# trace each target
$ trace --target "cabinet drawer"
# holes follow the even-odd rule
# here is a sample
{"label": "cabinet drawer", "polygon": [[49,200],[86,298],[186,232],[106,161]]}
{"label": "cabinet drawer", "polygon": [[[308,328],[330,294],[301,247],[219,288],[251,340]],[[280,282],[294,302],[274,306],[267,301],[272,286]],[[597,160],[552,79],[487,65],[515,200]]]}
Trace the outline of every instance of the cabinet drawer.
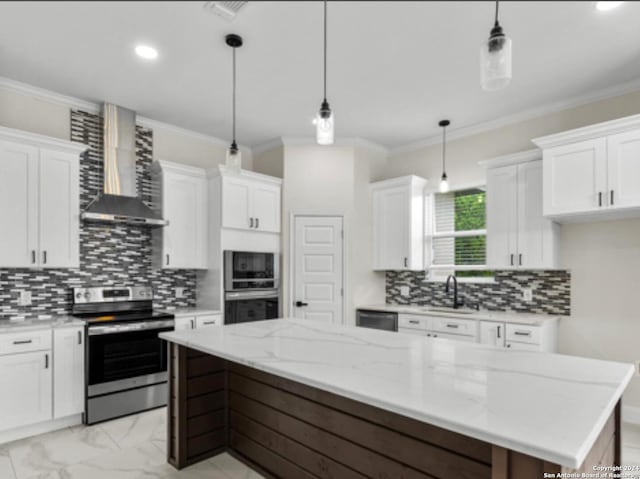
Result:
{"label": "cabinet drawer", "polygon": [[398,314],[398,329],[406,328],[413,329],[425,330],[431,329],[431,318],[424,316],[408,314]]}
{"label": "cabinet drawer", "polygon": [[222,319],[221,315],[217,314],[212,314],[210,315],[206,315],[196,316],[196,327],[198,328],[216,326],[222,326]]}
{"label": "cabinet drawer", "polygon": [[445,317],[434,317],[432,320],[432,329],[438,332],[459,335],[477,337],[478,322],[474,320],[469,320]]}
{"label": "cabinet drawer", "polygon": [[195,316],[187,316],[179,315],[181,316],[176,315],[174,322],[174,328],[176,331],[181,330],[188,330],[196,328],[195,320]]}
{"label": "cabinet drawer", "polygon": [[476,340],[475,336],[463,335],[457,334],[453,334],[437,332],[438,333],[432,333],[431,336],[437,338],[450,339],[450,340],[466,342],[475,342]]}
{"label": "cabinet drawer", "polygon": [[408,334],[420,336],[426,336],[427,334],[425,330],[408,328],[398,328],[398,332]]}
{"label": "cabinet drawer", "polygon": [[529,343],[513,342],[507,342],[506,347],[511,349],[512,350],[536,351],[540,351],[542,350],[540,345],[536,344]]}
{"label": "cabinet drawer", "polygon": [[506,324],[506,338],[507,342],[514,342],[534,344],[540,344],[541,335],[539,326],[518,325],[514,324]]}
{"label": "cabinet drawer", "polygon": [[4,334],[0,334],[0,355],[52,349],[52,331],[48,329],[44,330],[28,331]]}

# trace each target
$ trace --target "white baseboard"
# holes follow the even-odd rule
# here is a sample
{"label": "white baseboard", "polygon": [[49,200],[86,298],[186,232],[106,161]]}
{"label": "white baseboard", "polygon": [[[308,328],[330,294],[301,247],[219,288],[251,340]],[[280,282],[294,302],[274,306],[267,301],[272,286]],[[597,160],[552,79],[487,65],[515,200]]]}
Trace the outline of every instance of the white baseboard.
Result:
{"label": "white baseboard", "polygon": [[3,431],[0,431],[0,445],[9,442],[49,432],[77,425],[82,424],[82,414],[78,414],[72,416],[30,425]]}
{"label": "white baseboard", "polygon": [[623,404],[622,407],[622,422],[640,425],[640,407],[630,406]]}

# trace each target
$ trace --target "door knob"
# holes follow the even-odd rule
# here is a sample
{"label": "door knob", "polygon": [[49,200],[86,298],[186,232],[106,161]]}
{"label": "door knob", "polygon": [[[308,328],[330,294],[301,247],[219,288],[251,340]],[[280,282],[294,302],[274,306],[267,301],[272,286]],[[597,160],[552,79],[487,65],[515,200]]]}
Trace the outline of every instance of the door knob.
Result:
{"label": "door knob", "polygon": [[295,304],[296,307],[303,307],[308,306],[308,303],[300,301],[296,301]]}

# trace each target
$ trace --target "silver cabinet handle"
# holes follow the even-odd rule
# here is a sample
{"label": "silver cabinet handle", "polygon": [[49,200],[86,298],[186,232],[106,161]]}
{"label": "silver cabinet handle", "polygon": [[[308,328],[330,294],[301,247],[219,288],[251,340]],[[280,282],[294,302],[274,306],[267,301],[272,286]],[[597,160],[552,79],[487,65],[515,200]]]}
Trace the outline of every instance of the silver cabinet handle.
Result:
{"label": "silver cabinet handle", "polygon": [[501,327],[499,324],[497,327],[497,337],[498,339],[501,338],[501,332],[500,334],[501,328]]}
{"label": "silver cabinet handle", "polygon": [[13,341],[14,346],[15,345],[28,344],[32,343],[32,340],[19,340],[17,341]]}
{"label": "silver cabinet handle", "polygon": [[599,207],[602,207],[602,192],[598,192],[598,197]]}
{"label": "silver cabinet handle", "polygon": [[36,251],[34,250],[32,250],[31,253],[32,264],[35,264],[36,262]]}
{"label": "silver cabinet handle", "polygon": [[514,254],[511,254],[510,257],[510,265],[513,266],[514,264]]}
{"label": "silver cabinet handle", "polygon": [[45,249],[43,252],[43,264],[46,264],[47,262],[47,253]]}
{"label": "silver cabinet handle", "polygon": [[45,354],[45,369],[48,369],[49,367],[49,354]]}
{"label": "silver cabinet handle", "polygon": [[203,321],[203,324],[206,325],[212,324],[216,324],[216,321]]}
{"label": "silver cabinet handle", "polygon": [[81,345],[82,343],[82,332],[80,331],[78,331],[78,344]]}
{"label": "silver cabinet handle", "polygon": [[522,256],[523,256],[520,252],[519,257],[519,266],[522,266]]}
{"label": "silver cabinet handle", "polygon": [[256,222],[255,227],[257,230],[259,227],[259,218],[256,218],[255,221]]}
{"label": "silver cabinet handle", "polygon": [[195,329],[195,323],[194,319],[192,319],[190,320],[191,328],[191,329]]}
{"label": "silver cabinet handle", "polygon": [[614,204],[614,190],[611,190],[610,193],[610,205],[613,206]]}
{"label": "silver cabinet handle", "polygon": [[419,321],[417,320],[409,320],[409,323],[412,324],[419,324]]}
{"label": "silver cabinet handle", "polygon": [[520,336],[530,336],[531,334],[531,332],[515,331],[514,334]]}
{"label": "silver cabinet handle", "polygon": [[445,325],[449,328],[457,329],[460,326],[457,324],[448,323]]}
{"label": "silver cabinet handle", "polygon": [[406,256],[404,259],[404,267],[408,267],[408,259]]}
{"label": "silver cabinet handle", "polygon": [[166,254],[166,265],[168,266],[170,263],[170,255],[168,254]]}
{"label": "silver cabinet handle", "polygon": [[250,218],[250,228],[253,228],[254,226],[254,219],[252,218]]}

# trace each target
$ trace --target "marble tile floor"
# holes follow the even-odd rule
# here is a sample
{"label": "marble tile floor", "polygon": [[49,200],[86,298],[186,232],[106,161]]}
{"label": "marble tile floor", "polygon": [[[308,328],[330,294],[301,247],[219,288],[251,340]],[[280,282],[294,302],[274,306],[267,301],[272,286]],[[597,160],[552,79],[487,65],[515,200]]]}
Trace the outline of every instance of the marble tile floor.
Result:
{"label": "marble tile floor", "polygon": [[166,463],[166,408],[155,410],[91,426],[77,426],[0,445],[0,479],[258,479],[263,477],[228,455],[223,454],[179,471]]}
{"label": "marble tile floor", "polygon": [[[176,470],[166,463],[166,412],[164,408],[91,426],[78,426],[0,445],[0,479],[258,479],[262,477],[229,455],[223,454],[180,471]],[[637,475],[640,479],[640,426],[624,423],[623,428],[623,465],[628,466],[639,466]]]}

